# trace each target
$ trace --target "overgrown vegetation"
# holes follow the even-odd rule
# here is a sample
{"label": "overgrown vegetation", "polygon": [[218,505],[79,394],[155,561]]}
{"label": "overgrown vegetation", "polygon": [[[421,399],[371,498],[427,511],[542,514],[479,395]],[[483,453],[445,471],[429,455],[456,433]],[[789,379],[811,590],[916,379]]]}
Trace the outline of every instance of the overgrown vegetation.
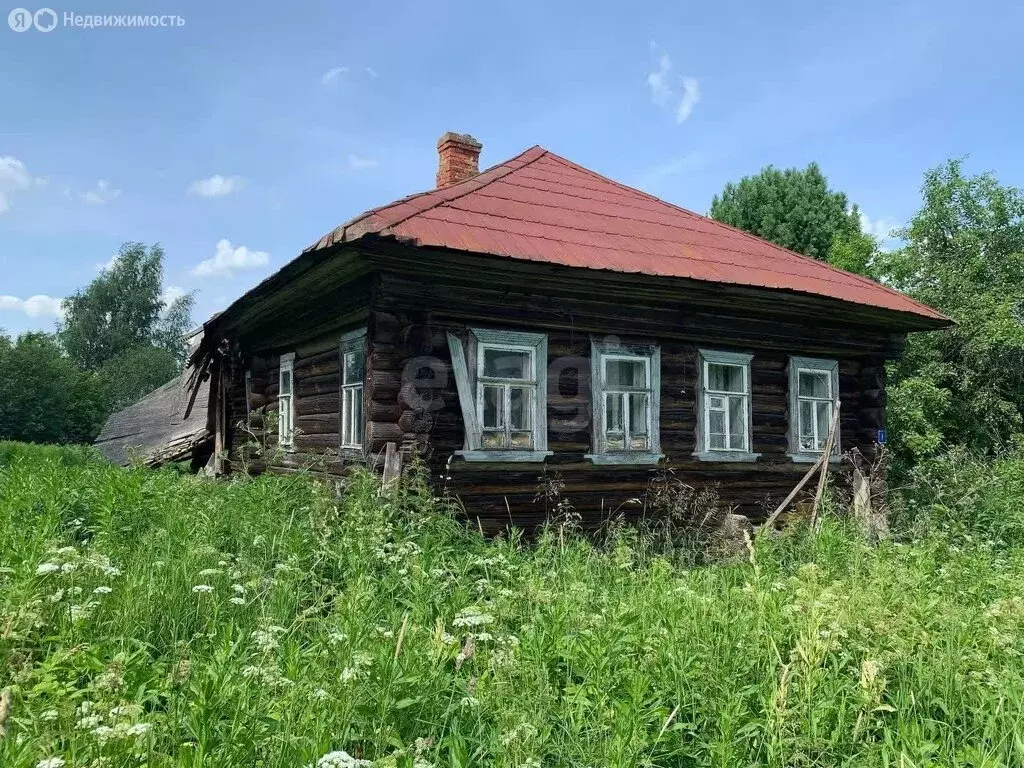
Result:
{"label": "overgrown vegetation", "polygon": [[983,465],[936,467],[909,496],[913,538],[870,548],[833,517],[815,537],[793,529],[778,537],[761,536],[739,560],[695,569],[635,527],[618,529],[596,544],[555,527],[526,547],[514,535],[488,541],[453,520],[446,505],[417,481],[384,492],[371,475],[355,474],[339,501],[322,485],[297,476],[214,483],[171,471],[122,470],[93,460],[89,451],[2,444],[0,448],[0,687],[11,691],[1,715],[0,764],[7,766],[215,766],[398,765],[750,766],[1015,766],[1024,763],[1023,550],[1002,524],[1024,485],[1024,456],[1007,456],[987,482]]}

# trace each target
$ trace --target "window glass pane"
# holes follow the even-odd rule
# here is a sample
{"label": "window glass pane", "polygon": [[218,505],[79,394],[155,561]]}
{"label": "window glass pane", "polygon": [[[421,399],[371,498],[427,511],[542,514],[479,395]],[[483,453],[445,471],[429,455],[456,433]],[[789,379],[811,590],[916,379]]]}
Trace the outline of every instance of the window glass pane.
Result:
{"label": "window glass pane", "polygon": [[484,386],[483,391],[483,417],[482,424],[483,428],[502,428],[504,425],[503,413],[504,399],[504,388],[500,386]]}
{"label": "window glass pane", "polygon": [[828,398],[831,396],[831,373],[822,371],[799,371],[799,395],[803,397]]}
{"label": "window glass pane", "polygon": [[354,387],[345,391],[346,398],[345,403],[346,410],[345,421],[347,428],[346,443],[350,445],[362,445],[362,428],[363,424],[362,413],[362,398],[363,392],[361,387]]}
{"label": "window glass pane", "polygon": [[362,350],[350,350],[344,354],[344,384],[351,384],[361,383],[364,377],[365,357],[365,352]]}
{"label": "window glass pane", "polygon": [[618,433],[606,434],[605,439],[605,446],[607,450],[625,450],[625,435],[621,432]]}
{"label": "window glass pane", "polygon": [[511,432],[511,448],[516,449],[528,449],[532,447],[532,432]]}
{"label": "window glass pane", "polygon": [[708,406],[709,410],[725,410],[725,398],[712,396],[708,398]]}
{"label": "window glass pane", "polygon": [[630,413],[630,433],[634,436],[646,436],[648,432],[648,395],[645,393],[634,393],[629,395]]}
{"label": "window glass pane", "polygon": [[814,433],[814,402],[804,400],[799,402],[799,442],[801,451],[817,451]]}
{"label": "window glass pane", "polygon": [[606,386],[611,387],[643,388],[647,387],[646,376],[646,364],[641,360],[605,359],[605,372]]}
{"label": "window glass pane", "polygon": [[482,435],[482,439],[481,444],[484,449],[500,449],[504,448],[504,432],[484,431]]}
{"label": "window glass pane", "polygon": [[747,419],[746,404],[745,398],[734,397],[729,399],[729,420],[730,424],[729,445],[731,449],[743,450],[748,446],[746,442],[747,436],[746,423]]}
{"label": "window glass pane", "polygon": [[531,417],[530,388],[514,387],[510,391],[510,405],[509,420],[510,428],[514,430],[529,430],[531,427]]}
{"label": "window glass pane", "polygon": [[484,356],[483,375],[489,377],[526,380],[530,379],[530,360],[531,354],[528,352],[497,349],[484,349]]}
{"label": "window glass pane", "polygon": [[720,410],[718,411],[710,411],[708,421],[708,444],[710,449],[726,449],[725,418],[725,412]]}
{"label": "window glass pane", "polygon": [[741,393],[745,391],[744,384],[744,370],[742,366],[708,363],[708,378],[707,389],[717,391],[734,392]]}
{"label": "window glass pane", "polygon": [[280,378],[280,395],[290,395],[292,388],[292,372],[289,370],[282,370]]}
{"label": "window glass pane", "polygon": [[622,433],[624,426],[623,403],[623,395],[615,393],[605,395],[606,408],[605,423],[605,429],[606,433]]}
{"label": "window glass pane", "polygon": [[825,444],[828,438],[828,435],[831,428],[831,418],[832,404],[829,402],[819,402],[815,404],[817,411],[818,437],[818,445],[817,450],[824,450]]}

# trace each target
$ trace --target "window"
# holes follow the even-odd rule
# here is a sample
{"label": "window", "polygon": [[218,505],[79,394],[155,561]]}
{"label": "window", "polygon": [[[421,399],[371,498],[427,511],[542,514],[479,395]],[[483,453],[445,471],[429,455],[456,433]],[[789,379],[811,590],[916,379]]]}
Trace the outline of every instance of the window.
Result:
{"label": "window", "polygon": [[280,363],[278,404],[278,423],[279,445],[283,448],[294,448],[294,408],[293,391],[294,383],[293,379],[294,353],[281,354]]}
{"label": "window", "polygon": [[699,356],[700,363],[697,396],[698,411],[697,442],[698,450],[694,453],[699,459],[714,461],[755,461],[759,455],[751,452],[751,404],[750,363],[752,355],[717,351],[701,350]]}
{"label": "window", "polygon": [[660,459],[660,350],[659,346],[641,347],[622,346],[616,343],[599,342],[594,340],[591,351],[591,382],[593,401],[593,453],[586,455],[592,462],[601,464],[622,463],[626,464],[657,463]]}
{"label": "window", "polygon": [[465,449],[458,454],[469,460],[540,461],[548,454],[546,406],[547,338],[544,334],[473,329],[468,337],[471,365],[467,364],[461,340],[450,333],[448,338],[466,433]]}
{"label": "window", "polygon": [[[796,461],[815,461],[823,451],[831,428],[833,410],[838,393],[838,363],[834,360],[792,357],[789,364],[789,426],[790,456]],[[839,435],[837,431],[834,455],[839,455]]]}
{"label": "window", "polygon": [[245,399],[247,416],[253,409],[253,378],[251,369],[247,369],[245,372],[245,378],[244,382],[245,388]]}
{"label": "window", "polygon": [[341,345],[341,448],[363,449],[364,432],[363,394],[365,371],[366,345],[366,328],[343,335]]}

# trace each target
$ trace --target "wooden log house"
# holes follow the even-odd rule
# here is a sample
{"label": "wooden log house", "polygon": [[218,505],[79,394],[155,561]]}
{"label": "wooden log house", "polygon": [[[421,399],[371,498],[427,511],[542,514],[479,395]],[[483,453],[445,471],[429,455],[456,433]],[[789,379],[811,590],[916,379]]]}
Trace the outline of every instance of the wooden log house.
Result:
{"label": "wooden log house", "polygon": [[367,212],[332,231],[206,324],[203,344],[191,359],[194,382],[210,380],[209,416],[224,471],[238,470],[237,448],[250,437],[239,429],[252,409],[278,413],[280,448],[267,464],[246,464],[249,470],[293,471],[313,463],[336,475],[355,465],[379,465],[389,441],[426,462],[434,479],[460,498],[469,516],[491,531],[509,523],[528,528],[545,518],[544,502],[535,500],[540,478],[558,473],[567,498],[591,525],[618,511],[630,514],[655,472],[667,468],[689,485],[718,484],[721,500],[755,519],[786,495],[824,448],[835,398],[840,399],[839,451],[855,447],[871,457],[886,419],[885,363],[900,356],[908,332],[937,330],[951,324],[941,313],[862,276],[846,273],[601,176],[538,146],[485,171],[476,170],[481,145],[469,136],[447,133],[440,139],[437,188]]}

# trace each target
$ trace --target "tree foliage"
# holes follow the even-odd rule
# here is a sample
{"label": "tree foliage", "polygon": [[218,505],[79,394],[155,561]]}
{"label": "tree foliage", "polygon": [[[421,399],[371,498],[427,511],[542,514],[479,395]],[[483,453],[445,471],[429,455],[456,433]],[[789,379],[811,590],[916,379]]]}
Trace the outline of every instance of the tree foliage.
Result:
{"label": "tree foliage", "polygon": [[62,353],[54,337],[44,333],[26,333],[13,342],[7,335],[0,335],[0,438],[36,442],[52,442],[63,443],[92,441],[106,417],[105,393],[100,378],[90,372],[83,371]]}
{"label": "tree foliage", "polygon": [[853,245],[863,247],[865,243],[861,230],[858,209],[851,205],[845,193],[829,190],[827,180],[816,163],[811,163],[805,170],[794,168],[780,170],[768,165],[757,175],[745,177],[737,183],[728,183],[721,195],[713,198],[710,210],[712,218],[742,229],[784,247],[820,260],[827,260],[837,237],[853,240]]}
{"label": "tree foliage", "polygon": [[191,294],[182,295],[169,305],[162,299],[164,250],[156,244],[147,250],[142,243],[124,243],[115,262],[84,289],[64,300],[65,319],[59,326],[58,334],[61,344],[71,359],[85,370],[95,371],[136,348],[155,347],[164,351],[178,365],[184,362],[185,351],[182,339],[191,322],[190,315],[194,300]]}
{"label": "tree foliage", "polygon": [[892,285],[949,315],[958,325],[945,332],[911,335],[904,358],[893,368],[890,392],[892,428],[906,459],[919,459],[947,446],[959,445],[975,451],[995,453],[1024,429],[1024,195],[1019,189],[1001,185],[991,173],[965,177],[961,161],[954,160],[925,174],[922,207],[900,235],[907,242],[903,249],[879,255],[874,268]]}

